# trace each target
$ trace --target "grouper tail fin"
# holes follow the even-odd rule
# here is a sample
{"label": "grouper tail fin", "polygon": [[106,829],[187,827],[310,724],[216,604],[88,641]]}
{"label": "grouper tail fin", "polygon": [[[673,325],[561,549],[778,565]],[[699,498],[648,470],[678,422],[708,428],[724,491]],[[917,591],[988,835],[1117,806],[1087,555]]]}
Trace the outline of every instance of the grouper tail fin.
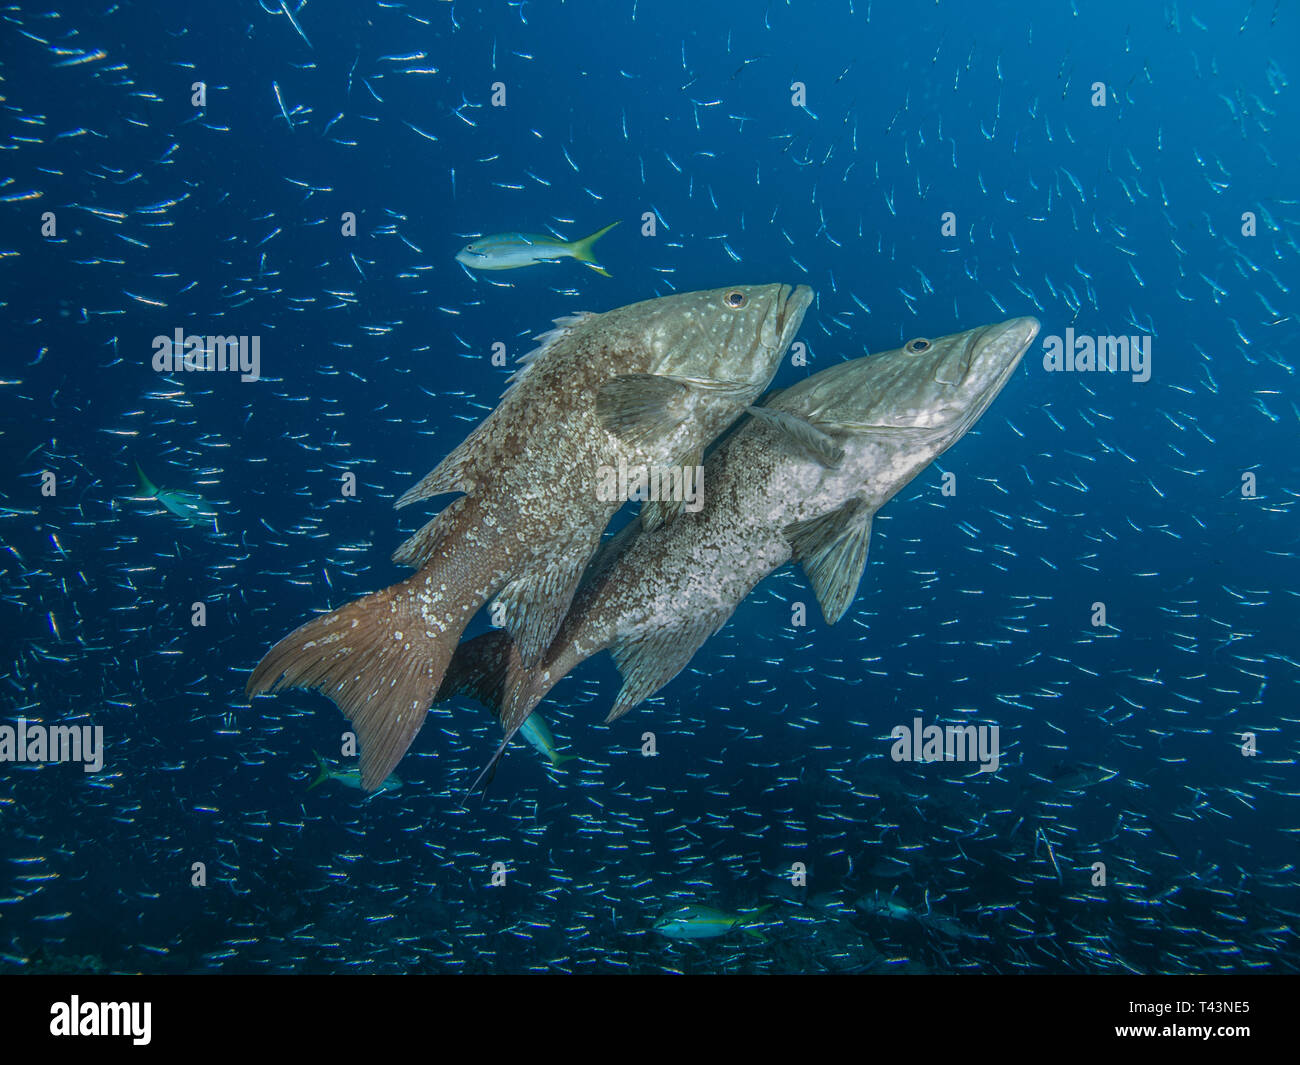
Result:
{"label": "grouper tail fin", "polygon": [[482,513],[465,497],[431,524],[437,526],[437,542],[426,536],[428,553],[413,576],[304,624],[274,645],[251,674],[245,690],[249,696],[291,687],[314,689],[329,697],[351,721],[359,741],[361,788],[372,793],[385,781],[412,743],[442,682],[464,627],[487,599],[496,557],[486,536]]}
{"label": "grouper tail fin", "polygon": [[[404,582],[383,589],[300,626],[273,646],[251,674],[245,690],[249,697],[289,687],[315,689],[329,697],[351,721],[359,739],[362,788],[373,792],[388,776],[409,747],[422,724],[447,667],[464,622],[458,626],[434,619],[447,614],[439,566],[429,566]],[[451,613],[469,617],[478,604],[467,602],[465,610]]]}
{"label": "grouper tail fin", "polygon": [[611,276],[597,261],[593,252],[593,247],[596,241],[620,223],[617,221],[588,236],[571,242],[572,253],[574,258],[588,265],[594,270],[604,276]]}

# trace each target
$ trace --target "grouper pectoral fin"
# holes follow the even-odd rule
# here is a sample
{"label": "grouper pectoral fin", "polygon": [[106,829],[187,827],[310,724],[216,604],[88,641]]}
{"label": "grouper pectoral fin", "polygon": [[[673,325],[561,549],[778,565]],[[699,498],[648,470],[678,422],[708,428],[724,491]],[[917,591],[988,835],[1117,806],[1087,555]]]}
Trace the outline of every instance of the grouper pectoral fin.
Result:
{"label": "grouper pectoral fin", "polygon": [[827,624],[835,624],[843,615],[854,598],[866,563],[873,512],[861,499],[852,499],[841,507],[823,516],[787,526],[783,532],[793,548],[795,560],[802,565],[817,597]]}
{"label": "grouper pectoral fin", "polygon": [[669,433],[684,421],[688,413],[687,397],[689,393],[684,385],[671,378],[647,374],[630,374],[615,377],[603,383],[598,390],[595,407],[596,415],[602,427],[631,446],[639,447]]}
{"label": "grouper pectoral fin", "polygon": [[724,609],[696,619],[687,629],[674,628],[616,642],[610,647],[612,657],[623,679],[623,685],[606,719],[606,724],[614,721],[659,690],[684,669],[696,652],[730,617],[733,609]]}
{"label": "grouper pectoral fin", "polygon": [[760,407],[749,407],[748,413],[781,431],[798,446],[812,457],[829,468],[837,467],[843,462],[844,450],[827,433],[806,419],[789,412]]}
{"label": "grouper pectoral fin", "polygon": [[745,382],[720,381],[649,374],[623,374],[605,381],[598,389],[595,406],[596,416],[603,428],[632,447],[645,447],[668,436],[690,416],[692,411],[691,393],[707,392],[712,398],[724,400],[730,396],[740,400],[753,393],[753,386]]}

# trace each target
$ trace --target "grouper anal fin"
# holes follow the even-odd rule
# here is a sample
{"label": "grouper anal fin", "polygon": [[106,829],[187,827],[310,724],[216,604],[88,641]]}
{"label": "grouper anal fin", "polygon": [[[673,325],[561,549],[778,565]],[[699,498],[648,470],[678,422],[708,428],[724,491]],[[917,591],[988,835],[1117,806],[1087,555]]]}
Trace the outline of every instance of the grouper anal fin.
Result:
{"label": "grouper anal fin", "polygon": [[504,608],[504,626],[516,645],[519,659],[525,667],[533,665],[547,649],[563,622],[588,561],[598,546],[600,535],[597,531],[592,543],[576,545],[574,549],[563,552],[557,562],[542,570],[511,581],[496,597],[495,603]]}
{"label": "grouper anal fin", "polygon": [[661,629],[649,634],[616,642],[609,649],[624,682],[606,719],[606,724],[614,721],[656,692],[684,669],[696,652],[730,618],[731,608],[695,618],[686,628]]}

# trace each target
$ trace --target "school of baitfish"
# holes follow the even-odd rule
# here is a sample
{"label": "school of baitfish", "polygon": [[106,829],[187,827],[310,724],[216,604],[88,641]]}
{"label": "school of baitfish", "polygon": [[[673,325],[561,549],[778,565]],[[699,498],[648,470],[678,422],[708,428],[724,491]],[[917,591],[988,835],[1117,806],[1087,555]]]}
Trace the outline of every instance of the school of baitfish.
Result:
{"label": "school of baitfish", "polygon": [[[1231,17],[1179,0],[1146,12],[1026,11],[993,36],[945,0],[894,24],[883,0],[826,4],[811,44],[798,6],[779,1],[677,33],[634,3],[601,11],[604,47],[572,67],[590,10],[504,2],[486,21],[463,5],[362,4],[363,33],[317,3],[261,4],[235,14],[7,9],[0,258],[11,353],[0,382],[13,475],[0,496],[7,640],[4,719],[105,727],[104,770],[24,759],[0,740],[0,971],[1294,972],[1297,967],[1297,686],[1296,371],[1300,203],[1287,179],[1289,58],[1278,48],[1298,16],[1264,0]],[[918,721],[1001,728],[1001,767],[895,760],[891,730]],[[1034,345],[1068,333],[1150,337],[1149,375],[1058,371]],[[700,504],[648,500],[626,521],[602,469],[701,468]],[[239,341],[240,374],[182,367],[181,335]]]}

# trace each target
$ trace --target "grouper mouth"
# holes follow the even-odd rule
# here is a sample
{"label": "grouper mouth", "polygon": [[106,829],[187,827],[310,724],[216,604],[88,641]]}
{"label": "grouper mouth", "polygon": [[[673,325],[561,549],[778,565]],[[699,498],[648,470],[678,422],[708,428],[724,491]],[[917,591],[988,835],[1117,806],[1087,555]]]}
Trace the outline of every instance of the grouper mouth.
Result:
{"label": "grouper mouth", "polygon": [[1009,347],[1014,354],[1006,360],[1005,364],[986,388],[990,400],[997,395],[1017,368],[1030,345],[1038,334],[1040,327],[1039,321],[1032,317],[1021,317],[989,328],[981,337],[995,333],[1003,347]]}
{"label": "grouper mouth", "polygon": [[814,296],[812,289],[804,284],[796,287],[781,285],[776,297],[776,323],[778,332],[781,338],[781,352],[791,343]]}
{"label": "grouper mouth", "polygon": [[[987,327],[971,336],[961,349],[960,375],[950,382],[944,382],[940,374],[953,371],[953,359],[951,355],[936,373],[936,380],[961,387],[969,383],[973,375],[987,375],[978,396],[973,399],[957,423],[963,433],[981,416],[999,394],[1019,365],[1028,348],[1039,332],[1040,324],[1034,317],[1022,317]],[[989,377],[990,358],[997,358],[1001,363]]]}

